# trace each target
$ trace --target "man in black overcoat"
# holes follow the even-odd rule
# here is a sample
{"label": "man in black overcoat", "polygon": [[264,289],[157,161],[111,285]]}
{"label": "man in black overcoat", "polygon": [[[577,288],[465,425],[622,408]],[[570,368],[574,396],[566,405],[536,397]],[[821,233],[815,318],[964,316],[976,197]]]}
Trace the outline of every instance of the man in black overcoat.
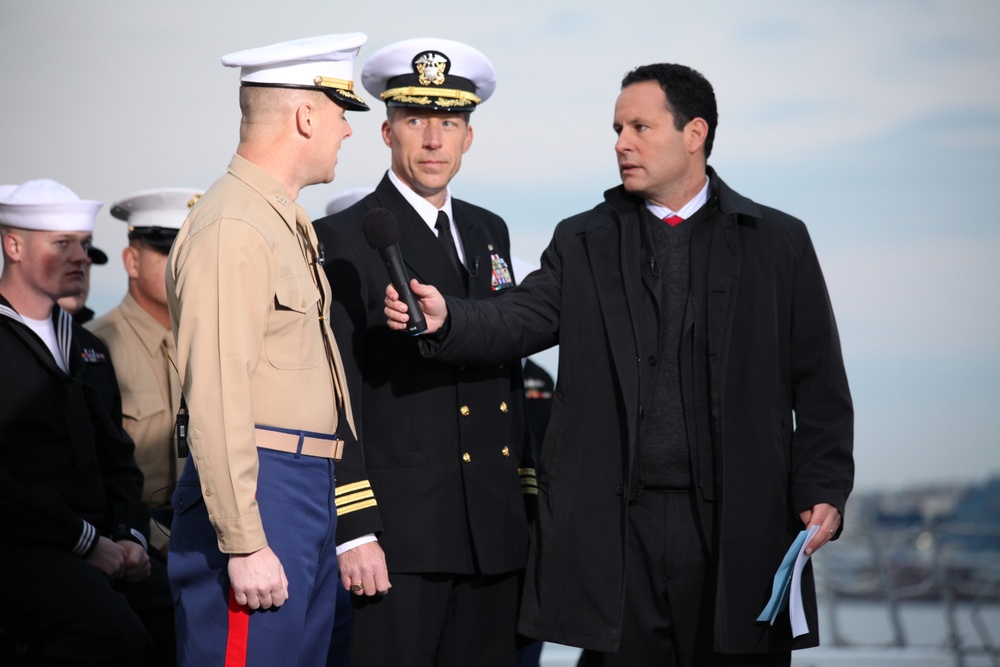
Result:
{"label": "man in black overcoat", "polygon": [[461,297],[494,298],[513,287],[508,230],[500,216],[451,196],[449,185],[472,141],[469,114],[492,94],[497,80],[492,65],[479,51],[455,41],[417,38],[388,46],[371,56],[361,72],[365,88],[388,105],[381,136],[391,152],[391,167],[373,193],[345,211],[315,222],[333,295],[331,322],[349,368],[348,380],[360,428],[368,472],[385,530],[380,537],[393,589],[384,597],[357,595],[350,651],[352,665],[514,665],[519,579],[527,558],[528,538],[525,497],[535,498],[536,488],[524,430],[519,355],[485,365],[458,365],[422,358],[414,338],[388,329],[382,313],[386,268],[368,243],[362,225],[371,209],[387,209],[398,222],[401,252],[409,274],[439,285],[446,293]]}
{"label": "man in black overcoat", "polygon": [[57,298],[78,293],[82,287],[93,223],[101,202],[81,201],[70,190],[52,180],[26,182],[0,202],[0,228],[4,265],[0,281],[0,364],[5,378],[0,384],[0,582],[6,601],[0,608],[0,630],[28,648],[42,664],[173,665],[175,660],[172,605],[164,565],[151,560],[146,552],[149,515],[141,501],[142,475],[134,461],[134,445],[122,427],[121,400],[107,347],[56,305]]}
{"label": "man in black overcoat", "polygon": [[[853,486],[853,411],[834,316],[816,255],[803,222],[736,194],[708,166],[717,120],[714,90],[700,74],[682,65],[658,64],[638,68],[625,77],[615,108],[616,154],[623,184],[606,192],[603,204],[559,223],[539,269],[497,302],[460,300],[413,282],[432,334],[420,343],[431,359],[455,363],[480,363],[533,353],[559,343],[560,359],[551,419],[539,459],[539,513],[532,544],[519,629],[529,636],[585,648],[582,665],[789,665],[791,650],[819,644],[812,567],[805,568],[800,595],[809,630],[794,637],[787,612],[772,624],[757,620],[770,596],[773,576],[787,549],[804,528],[818,528],[805,550],[810,555],[840,533],[846,500]],[[406,325],[405,309],[389,286],[385,309],[394,330]]]}

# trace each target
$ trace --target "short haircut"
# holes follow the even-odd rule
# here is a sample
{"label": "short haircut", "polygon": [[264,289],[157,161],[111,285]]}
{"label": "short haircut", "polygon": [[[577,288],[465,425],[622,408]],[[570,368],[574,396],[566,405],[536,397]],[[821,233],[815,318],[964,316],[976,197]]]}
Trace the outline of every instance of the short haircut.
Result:
{"label": "short haircut", "polygon": [[667,99],[667,108],[673,116],[675,128],[681,131],[693,118],[702,118],[708,124],[708,132],[704,146],[706,159],[711,155],[718,118],[717,106],[713,88],[707,79],[697,71],[683,65],[663,63],[638,66],[624,77],[621,84],[622,89],[634,84],[647,81],[654,81],[659,84]]}

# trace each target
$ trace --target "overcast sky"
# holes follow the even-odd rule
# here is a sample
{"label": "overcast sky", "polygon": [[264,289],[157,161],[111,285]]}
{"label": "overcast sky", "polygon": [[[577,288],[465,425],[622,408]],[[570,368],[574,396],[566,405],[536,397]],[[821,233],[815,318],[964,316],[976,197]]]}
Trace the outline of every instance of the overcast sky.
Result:
{"label": "overcast sky", "polygon": [[[455,195],[491,209],[508,220],[515,254],[536,262],[558,220],[597,204],[604,190],[618,183],[610,121],[621,76],[638,64],[669,60],[693,66],[714,83],[721,120],[710,164],[741,194],[806,220],[815,242],[837,313],[856,410],[857,488],[866,490],[942,481],[979,481],[1000,473],[1000,231],[998,227],[1000,151],[1000,4],[991,0],[842,0],[824,3],[603,0],[408,3],[305,1],[0,0],[0,88],[2,99],[0,184],[45,177],[61,181],[82,197],[110,203],[137,190],[166,186],[208,187],[225,169],[238,141],[237,72],[220,66],[222,54],[305,36],[361,30],[370,36],[358,63],[389,42],[423,35],[468,41],[490,57],[499,75],[496,94],[473,115],[474,142],[452,187]],[[305,189],[298,201],[316,218],[329,198],[342,189],[378,183],[390,157],[379,136],[383,106],[371,99],[373,112],[349,115],[355,135],[343,145],[335,182]],[[126,242],[125,225],[109,216],[107,205],[99,215],[94,243],[108,252],[112,262],[94,270],[90,306],[100,314],[118,303],[126,287],[119,255]],[[555,355],[542,354],[540,362],[555,371]]]}

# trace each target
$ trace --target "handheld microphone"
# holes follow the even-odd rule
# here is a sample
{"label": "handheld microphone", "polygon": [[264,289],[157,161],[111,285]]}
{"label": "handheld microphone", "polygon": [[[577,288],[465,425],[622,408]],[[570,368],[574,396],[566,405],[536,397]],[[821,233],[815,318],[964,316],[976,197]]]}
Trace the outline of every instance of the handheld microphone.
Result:
{"label": "handheld microphone", "polygon": [[363,220],[363,231],[368,244],[377,251],[385,266],[392,284],[399,295],[399,299],[407,306],[409,318],[405,331],[412,335],[419,335],[427,330],[425,318],[409,286],[409,279],[398,243],[400,236],[398,224],[394,215],[386,208],[373,208],[366,213]]}

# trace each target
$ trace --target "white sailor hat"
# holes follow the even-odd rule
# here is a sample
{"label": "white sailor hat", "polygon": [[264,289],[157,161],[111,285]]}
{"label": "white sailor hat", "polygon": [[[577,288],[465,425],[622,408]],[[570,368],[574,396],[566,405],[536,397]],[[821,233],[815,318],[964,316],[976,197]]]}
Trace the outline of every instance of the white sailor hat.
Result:
{"label": "white sailor hat", "polygon": [[496,86],[496,73],[490,61],[480,51],[460,42],[434,38],[418,38],[398,42],[380,49],[369,58],[362,69],[362,84],[371,95],[380,97],[389,106],[416,107],[447,111],[471,111],[491,96]]}
{"label": "white sailor hat", "polygon": [[19,187],[18,185],[14,184],[4,184],[0,186],[0,202],[2,202],[11,192]]}
{"label": "white sailor hat", "polygon": [[191,188],[160,188],[135,193],[115,202],[111,209],[111,216],[129,223],[129,239],[140,239],[159,249],[169,250],[178,231],[183,224],[190,210],[202,195],[202,191]]}
{"label": "white sailor hat", "polygon": [[0,203],[0,225],[35,231],[93,232],[96,215],[102,206],[102,202],[90,200],[82,200],[67,187],[53,180],[39,179],[25,182],[8,193]]}
{"label": "white sailor hat", "polygon": [[222,65],[229,67],[241,67],[241,85],[247,85],[313,89],[322,91],[349,110],[368,111],[369,107],[362,98],[354,93],[354,63],[362,45],[367,41],[367,36],[360,32],[304,38],[257,48],[240,51],[223,56]]}
{"label": "white sailor hat", "polygon": [[326,215],[332,215],[348,208],[356,203],[375,190],[369,186],[348,189],[341,191],[330,200],[326,207]]}

